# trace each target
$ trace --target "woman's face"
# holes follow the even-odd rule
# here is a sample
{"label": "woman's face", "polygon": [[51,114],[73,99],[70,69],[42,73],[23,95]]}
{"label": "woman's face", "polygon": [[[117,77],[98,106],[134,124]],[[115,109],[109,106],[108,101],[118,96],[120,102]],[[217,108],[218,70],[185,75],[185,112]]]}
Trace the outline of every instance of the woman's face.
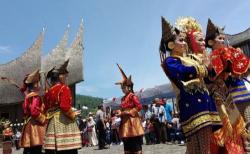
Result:
{"label": "woman's face", "polygon": [[128,94],[130,91],[128,86],[126,86],[122,85],[121,87],[122,91],[124,94]]}
{"label": "woman's face", "polygon": [[187,44],[185,40],[186,37],[184,33],[180,33],[180,34],[176,36],[176,38],[174,42],[175,46],[174,45],[173,51],[177,52],[178,54],[182,54],[186,52],[187,50]]}
{"label": "woman's face", "polygon": [[67,83],[67,78],[68,74],[60,74],[59,77],[60,82],[61,82],[65,84]]}
{"label": "woman's face", "polygon": [[41,86],[41,84],[39,80],[38,82],[34,83],[33,82],[33,87],[34,91],[39,91]]}
{"label": "woman's face", "polygon": [[196,32],[194,33],[195,39],[195,41],[197,45],[198,49],[198,51],[203,53],[204,52],[206,48],[205,47],[205,40],[203,34],[200,32]]}
{"label": "woman's face", "polygon": [[211,47],[214,49],[219,49],[225,47],[225,35],[221,34],[219,34],[219,35],[215,37],[214,41],[214,45]]}

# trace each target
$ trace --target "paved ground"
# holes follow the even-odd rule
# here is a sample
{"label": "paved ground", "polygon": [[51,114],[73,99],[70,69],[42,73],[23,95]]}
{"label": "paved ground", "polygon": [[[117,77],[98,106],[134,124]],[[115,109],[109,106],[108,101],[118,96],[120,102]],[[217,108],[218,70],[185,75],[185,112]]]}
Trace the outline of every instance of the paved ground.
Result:
{"label": "paved ground", "polygon": [[[161,144],[158,144],[154,145],[143,145],[143,154],[185,154],[186,148],[185,146],[173,145]],[[115,145],[109,147],[111,148],[102,150],[97,150],[97,147],[90,147],[82,148],[80,151],[79,149],[79,154],[123,154],[123,146],[121,145]],[[14,148],[12,154],[22,154],[22,150],[16,150]],[[2,153],[2,149],[0,147],[0,154]]]}

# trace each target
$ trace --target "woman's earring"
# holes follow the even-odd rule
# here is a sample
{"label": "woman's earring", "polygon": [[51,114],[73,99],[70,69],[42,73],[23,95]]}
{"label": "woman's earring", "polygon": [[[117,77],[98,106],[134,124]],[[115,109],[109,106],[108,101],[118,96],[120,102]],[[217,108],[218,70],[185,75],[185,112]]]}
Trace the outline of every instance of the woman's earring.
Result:
{"label": "woman's earring", "polygon": [[172,42],[168,42],[168,48],[172,50],[172,48],[173,50],[175,46],[174,42],[170,41]]}

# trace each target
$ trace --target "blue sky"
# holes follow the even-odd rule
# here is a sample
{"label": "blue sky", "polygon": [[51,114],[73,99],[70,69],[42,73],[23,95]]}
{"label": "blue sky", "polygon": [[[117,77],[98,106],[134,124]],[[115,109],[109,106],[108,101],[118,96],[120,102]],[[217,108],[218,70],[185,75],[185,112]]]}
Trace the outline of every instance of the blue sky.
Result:
{"label": "blue sky", "polygon": [[63,35],[68,24],[71,24],[70,33],[70,44],[74,37],[82,18],[84,22],[84,75],[85,81],[77,85],[77,93],[107,98],[122,95],[121,90],[114,83],[122,78],[115,64],[118,62],[127,74],[132,74],[132,78],[135,84],[134,90],[151,87],[169,82],[165,76],[160,66],[158,50],[159,42],[161,35],[161,16],[166,17],[172,24],[179,16],[193,16],[200,22],[205,30],[207,21],[209,17],[217,24],[221,26],[226,26],[225,33],[234,34],[246,30],[250,25],[250,14],[249,16],[250,1],[244,0],[226,0],[228,1],[212,0],[203,1],[201,0],[190,0],[186,1],[182,0],[92,0],[27,0],[23,1],[17,0],[2,0],[0,7],[0,64],[3,64],[18,57],[29,48],[44,26],[47,26],[43,49],[43,55],[45,55],[54,48]]}

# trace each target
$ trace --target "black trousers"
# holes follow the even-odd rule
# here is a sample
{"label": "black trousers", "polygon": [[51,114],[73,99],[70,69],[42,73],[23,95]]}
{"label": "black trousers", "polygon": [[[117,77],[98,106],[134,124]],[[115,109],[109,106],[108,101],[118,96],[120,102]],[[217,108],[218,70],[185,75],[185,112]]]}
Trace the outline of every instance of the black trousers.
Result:
{"label": "black trousers", "polygon": [[142,136],[138,136],[136,137],[132,137],[124,138],[122,139],[124,144],[124,151],[135,152],[141,151],[142,149]]}
{"label": "black trousers", "polygon": [[166,138],[167,134],[166,133],[166,125],[164,123],[160,123],[158,119],[157,118],[154,122],[154,126],[156,135],[156,143],[160,144],[158,143],[162,142],[165,143],[167,139]]}
{"label": "black trousers", "polygon": [[42,152],[42,146],[34,146],[36,147],[24,148],[23,154],[41,154]]}
{"label": "black trousers", "polygon": [[105,147],[106,132],[105,131],[104,126],[101,120],[98,120],[96,124],[97,128],[98,142],[99,149],[101,149]]}
{"label": "black trousers", "polygon": [[78,154],[78,150],[77,149],[73,149],[71,150],[65,150],[61,151],[49,150],[45,150],[45,154]]}
{"label": "black trousers", "polygon": [[112,129],[112,135],[111,133],[112,138],[112,142],[116,144],[120,143],[121,139],[120,141],[118,130],[116,129]]}

